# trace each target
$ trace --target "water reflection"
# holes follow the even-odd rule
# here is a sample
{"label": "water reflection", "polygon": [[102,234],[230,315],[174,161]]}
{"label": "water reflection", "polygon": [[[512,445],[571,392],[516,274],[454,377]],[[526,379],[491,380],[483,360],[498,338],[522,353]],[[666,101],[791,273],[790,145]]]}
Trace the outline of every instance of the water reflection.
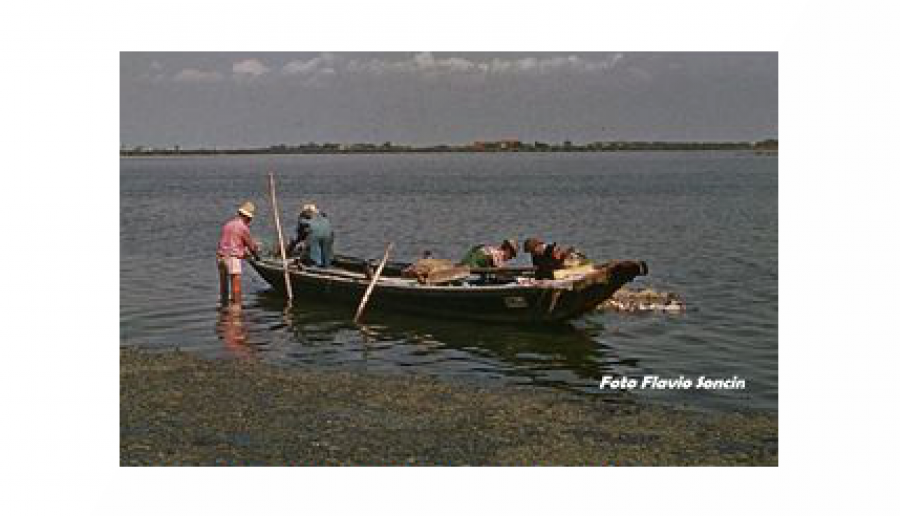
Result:
{"label": "water reflection", "polygon": [[222,341],[228,354],[236,358],[252,358],[256,353],[256,348],[250,344],[248,335],[247,326],[241,307],[237,305],[230,305],[219,309],[219,314],[216,325],[216,333]]}
{"label": "water reflection", "polygon": [[349,365],[381,370],[383,364],[389,364],[388,370],[404,369],[409,372],[487,380],[500,379],[503,383],[548,387],[582,393],[599,393],[597,386],[603,375],[632,374],[639,366],[637,358],[620,356],[618,352],[603,342],[604,327],[596,322],[579,326],[529,327],[506,325],[474,324],[470,322],[370,311],[364,325],[354,325],[352,308],[323,304],[297,304],[288,314],[284,313],[283,299],[266,292],[257,296],[257,308],[269,314],[270,320],[287,333],[286,342],[281,342],[272,353],[284,353],[289,361],[317,365]]}

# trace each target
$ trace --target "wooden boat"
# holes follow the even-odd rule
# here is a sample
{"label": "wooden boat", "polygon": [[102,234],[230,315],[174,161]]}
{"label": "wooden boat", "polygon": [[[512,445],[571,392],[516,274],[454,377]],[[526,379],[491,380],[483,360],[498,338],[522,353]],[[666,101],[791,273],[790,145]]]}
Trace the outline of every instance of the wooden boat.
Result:
{"label": "wooden boat", "polygon": [[[480,270],[467,280],[445,285],[423,285],[415,280],[401,277],[401,272],[410,264],[388,261],[369,301],[369,309],[393,311],[449,318],[510,323],[551,323],[569,320],[594,309],[624,285],[638,276],[647,274],[647,264],[641,261],[612,261],[593,267],[590,271],[560,280],[536,280],[523,269],[513,269],[514,275],[502,269]],[[366,260],[339,255],[331,268],[304,266],[294,261],[288,263],[288,271],[295,298],[332,301],[356,308],[370,281],[365,271],[371,266]],[[280,259],[248,260],[258,274],[278,292],[285,294],[284,268]]]}

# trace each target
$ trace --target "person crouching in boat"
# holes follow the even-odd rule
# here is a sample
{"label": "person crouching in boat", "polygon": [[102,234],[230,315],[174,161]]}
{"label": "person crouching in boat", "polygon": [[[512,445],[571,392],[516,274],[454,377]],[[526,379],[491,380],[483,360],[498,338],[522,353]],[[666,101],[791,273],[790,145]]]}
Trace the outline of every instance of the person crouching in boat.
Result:
{"label": "person crouching in boat", "polygon": [[226,223],[223,227],[217,250],[217,261],[220,283],[220,298],[223,306],[229,305],[229,289],[231,305],[237,307],[241,306],[241,260],[246,258],[248,254],[258,258],[259,245],[252,239],[249,228],[256,208],[252,202],[245,202],[238,208],[237,215]]}
{"label": "person crouching in boat", "polygon": [[547,244],[537,238],[530,238],[525,241],[524,246],[525,252],[531,255],[532,263],[535,268],[535,279],[554,279],[554,271],[562,269],[572,265],[577,265],[588,262],[582,253],[580,253],[572,247],[565,249],[555,243]]}
{"label": "person crouching in boat", "polygon": [[334,234],[330,222],[325,213],[320,212],[314,204],[307,204],[302,207],[299,217],[296,236],[289,245],[291,255],[300,255],[305,263],[328,268],[332,263]]}
{"label": "person crouching in boat", "polygon": [[503,267],[510,260],[516,257],[518,249],[518,242],[514,239],[507,239],[502,242],[500,246],[478,245],[471,248],[460,262],[459,265],[464,265],[473,268],[478,268]]}

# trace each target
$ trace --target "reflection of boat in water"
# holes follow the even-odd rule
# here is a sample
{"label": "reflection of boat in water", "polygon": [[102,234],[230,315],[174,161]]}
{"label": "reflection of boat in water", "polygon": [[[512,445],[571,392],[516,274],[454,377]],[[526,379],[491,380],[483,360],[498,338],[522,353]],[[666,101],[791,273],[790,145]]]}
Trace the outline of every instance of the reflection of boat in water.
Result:
{"label": "reflection of boat in water", "polygon": [[[291,333],[290,340],[300,345],[280,348],[288,361],[295,360],[305,363],[316,363],[320,358],[327,364],[371,362],[382,371],[386,362],[395,370],[406,370],[429,374],[491,378],[504,378],[514,384],[539,386],[581,392],[598,393],[597,387],[603,375],[632,374],[639,362],[603,342],[603,327],[588,319],[580,328],[569,325],[540,326],[481,325],[476,328],[455,321],[389,312],[373,312],[365,325],[352,324],[353,307],[316,303],[298,303],[293,308],[284,328]],[[284,300],[270,291],[257,297],[260,307],[283,321]]]}
{"label": "reflection of boat in water", "polygon": [[[502,268],[492,273],[483,273],[468,280],[441,285],[424,285],[415,280],[401,277],[401,271],[410,264],[389,261],[371,296],[369,306],[376,310],[430,315],[445,318],[514,323],[553,323],[572,319],[592,310],[637,276],[647,274],[645,262],[625,261],[611,261],[594,267],[580,274],[557,280],[537,280],[528,277],[504,275]],[[292,262],[287,266],[293,292],[297,297],[318,298],[355,307],[371,281],[366,272],[368,263],[360,258],[338,257],[331,268],[305,267]],[[280,260],[249,260],[253,268],[277,291],[282,294],[286,291],[284,269]]]}

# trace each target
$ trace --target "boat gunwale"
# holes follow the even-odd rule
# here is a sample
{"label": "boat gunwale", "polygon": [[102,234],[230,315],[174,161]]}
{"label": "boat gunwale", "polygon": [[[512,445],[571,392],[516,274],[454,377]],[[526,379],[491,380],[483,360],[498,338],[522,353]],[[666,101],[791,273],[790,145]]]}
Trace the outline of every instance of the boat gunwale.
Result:
{"label": "boat gunwale", "polygon": [[[401,278],[381,278],[377,284],[378,289],[395,289],[407,291],[411,290],[431,292],[452,292],[467,293],[488,292],[492,293],[505,292],[538,291],[556,291],[565,292],[581,290],[597,283],[593,279],[605,274],[599,270],[576,279],[568,280],[540,280],[548,283],[523,284],[515,283],[496,285],[476,285],[472,286],[434,285],[421,284],[411,279],[408,284],[398,284],[390,282]],[[306,267],[302,269],[292,268],[288,264],[288,271],[291,275],[304,276],[312,278],[347,283],[351,283],[365,286],[371,281],[364,274],[340,269],[341,273],[337,274],[328,273],[328,269],[316,267]],[[263,260],[250,260],[253,265],[267,269],[274,272],[283,273],[284,267],[274,261],[262,259]]]}

